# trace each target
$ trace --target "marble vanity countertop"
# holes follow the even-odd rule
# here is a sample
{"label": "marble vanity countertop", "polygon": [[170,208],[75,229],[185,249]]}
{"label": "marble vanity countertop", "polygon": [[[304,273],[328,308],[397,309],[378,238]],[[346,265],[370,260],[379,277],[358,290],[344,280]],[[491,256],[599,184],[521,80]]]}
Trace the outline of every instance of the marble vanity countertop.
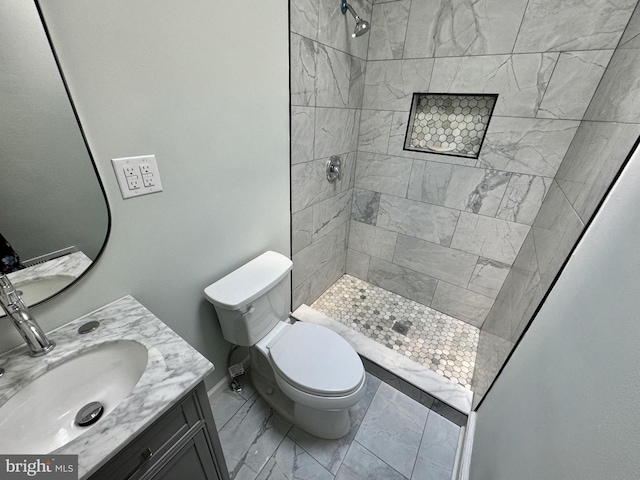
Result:
{"label": "marble vanity countertop", "polygon": [[77,278],[92,264],[92,260],[82,252],[75,252],[70,254],[22,269],[7,275],[11,282],[15,284],[31,281],[39,278],[60,275],[66,275]]}
{"label": "marble vanity countertop", "polygon": [[[77,438],[53,452],[42,452],[57,454],[77,454],[79,463],[79,479],[87,478],[122,448],[167,411],[214,369],[211,363],[131,296],[126,296],[80,318],[72,321],[49,333],[48,337],[57,344],[54,350],[45,356],[35,358],[29,356],[25,345],[15,349],[0,357],[0,368],[5,369],[5,374],[0,380],[0,405],[27,384],[59,363],[103,342],[126,339],[138,342],[148,349],[148,360],[146,369],[133,391],[111,412]],[[92,320],[100,321],[100,327],[84,336],[77,333],[78,327]]]}

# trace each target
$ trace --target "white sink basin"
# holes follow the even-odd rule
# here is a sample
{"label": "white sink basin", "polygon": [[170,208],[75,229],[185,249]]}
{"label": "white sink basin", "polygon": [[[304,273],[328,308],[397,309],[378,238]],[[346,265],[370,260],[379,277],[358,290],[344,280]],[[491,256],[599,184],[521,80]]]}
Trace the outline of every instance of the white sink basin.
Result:
{"label": "white sink basin", "polygon": [[75,277],[68,275],[52,275],[48,276],[40,277],[15,284],[16,289],[22,292],[22,298],[26,305],[32,305],[43,300],[60,291],[76,279]]}
{"label": "white sink basin", "polygon": [[100,423],[100,419],[92,426],[82,427],[75,425],[76,414],[87,404],[97,401],[104,407],[103,417],[113,411],[131,392],[145,371],[149,353],[142,344],[131,340],[118,340],[102,343],[77,355],[62,361],[26,385],[0,407],[0,451],[4,454],[44,454],[54,451]]}

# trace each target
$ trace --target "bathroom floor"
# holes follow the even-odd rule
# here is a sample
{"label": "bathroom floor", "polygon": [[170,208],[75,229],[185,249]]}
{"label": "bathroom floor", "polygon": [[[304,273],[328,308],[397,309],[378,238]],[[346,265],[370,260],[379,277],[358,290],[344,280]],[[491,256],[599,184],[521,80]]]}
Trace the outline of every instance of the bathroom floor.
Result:
{"label": "bathroom floor", "polygon": [[419,363],[470,390],[479,336],[478,328],[428,307],[349,275],[344,275],[312,304],[312,308]]}
{"label": "bathroom floor", "polygon": [[350,410],[352,426],[347,436],[337,440],[325,440],[314,437],[294,426],[272,410],[248,384],[240,394],[230,390],[210,394],[210,400],[231,480],[354,480],[358,479],[387,480],[449,480],[452,474],[460,431],[460,427],[371,375],[367,373],[367,389],[363,398]]}

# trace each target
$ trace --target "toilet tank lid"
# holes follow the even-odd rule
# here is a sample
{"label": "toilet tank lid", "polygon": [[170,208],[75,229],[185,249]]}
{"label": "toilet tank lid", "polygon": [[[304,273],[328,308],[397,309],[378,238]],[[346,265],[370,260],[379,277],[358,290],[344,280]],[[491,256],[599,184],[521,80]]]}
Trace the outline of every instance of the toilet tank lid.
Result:
{"label": "toilet tank lid", "polygon": [[267,251],[204,289],[204,293],[208,300],[216,306],[227,309],[236,309],[249,303],[262,295],[282,280],[292,268],[292,260],[274,251]]}

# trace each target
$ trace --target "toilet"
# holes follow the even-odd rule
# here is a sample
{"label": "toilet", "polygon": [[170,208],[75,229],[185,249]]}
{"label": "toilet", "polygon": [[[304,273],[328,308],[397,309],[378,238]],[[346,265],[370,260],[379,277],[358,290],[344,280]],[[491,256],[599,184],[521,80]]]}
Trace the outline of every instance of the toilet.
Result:
{"label": "toilet", "polygon": [[287,304],[290,272],[292,267],[291,259],[272,251],[267,251],[261,255],[206,288],[204,292],[207,299],[214,305],[225,339],[234,344],[251,347],[250,352],[253,384],[263,399],[282,416],[310,434],[324,439],[337,439],[347,434],[350,428],[349,408],[356,404],[364,394],[366,386],[365,372],[361,359],[348,342],[335,332],[323,326],[300,322],[290,323]]}

